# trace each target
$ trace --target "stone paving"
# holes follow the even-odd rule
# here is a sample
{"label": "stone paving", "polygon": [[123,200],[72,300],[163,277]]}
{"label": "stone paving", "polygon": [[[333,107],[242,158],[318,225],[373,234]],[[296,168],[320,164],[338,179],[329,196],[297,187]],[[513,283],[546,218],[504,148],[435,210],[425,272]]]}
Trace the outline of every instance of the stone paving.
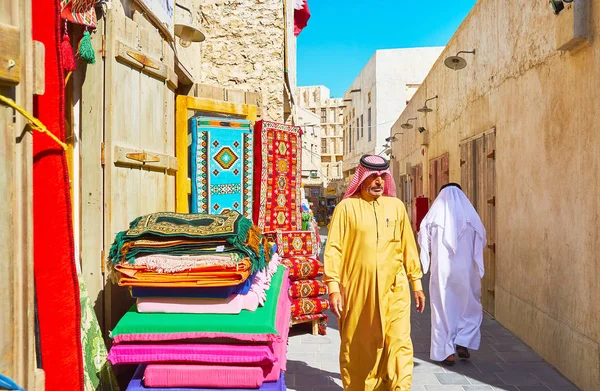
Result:
{"label": "stone paving", "polygon": [[[480,350],[471,352],[470,361],[459,361],[452,367],[445,367],[429,359],[430,337],[430,309],[428,305],[423,314],[415,313],[413,303],[412,322],[412,337],[415,353],[415,364],[412,391],[421,391],[572,391],[579,390],[550,365],[542,359],[526,345],[490,317],[485,316],[482,326],[482,338]],[[338,358],[340,339],[335,317],[330,313],[329,325],[326,336],[311,336],[309,327],[295,326],[290,332],[286,381],[288,390],[303,391],[342,390]],[[424,280],[426,288],[428,283]]]}

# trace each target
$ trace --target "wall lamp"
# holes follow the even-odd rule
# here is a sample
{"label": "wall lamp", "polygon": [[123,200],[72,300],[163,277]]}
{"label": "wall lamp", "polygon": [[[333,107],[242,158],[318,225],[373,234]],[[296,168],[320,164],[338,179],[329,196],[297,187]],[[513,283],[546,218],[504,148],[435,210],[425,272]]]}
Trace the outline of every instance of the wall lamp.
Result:
{"label": "wall lamp", "polygon": [[467,64],[467,62],[464,58],[459,56],[460,53],[476,54],[476,50],[474,49],[471,51],[460,51],[454,56],[447,57],[444,62],[444,63],[447,67],[456,71],[465,68]]}
{"label": "wall lamp", "polygon": [[427,113],[432,112],[433,110],[427,106],[427,102],[431,100],[437,99],[438,97],[438,95],[435,95],[437,96],[427,99],[426,100],[424,106],[421,108],[417,109],[418,112]]}
{"label": "wall lamp", "polygon": [[574,1],[572,0],[550,0],[550,5],[554,14],[557,15],[564,9],[564,4],[562,3],[571,3]]}
{"label": "wall lamp", "polygon": [[409,118],[406,123],[402,124],[401,123],[401,128],[406,129],[411,129],[414,127],[408,122],[412,120],[417,120],[417,117],[413,117],[415,118]]}
{"label": "wall lamp", "polygon": [[401,135],[404,133],[398,132],[396,133],[395,134],[391,136],[386,138],[385,141],[388,142],[393,142],[397,141],[396,135]]}

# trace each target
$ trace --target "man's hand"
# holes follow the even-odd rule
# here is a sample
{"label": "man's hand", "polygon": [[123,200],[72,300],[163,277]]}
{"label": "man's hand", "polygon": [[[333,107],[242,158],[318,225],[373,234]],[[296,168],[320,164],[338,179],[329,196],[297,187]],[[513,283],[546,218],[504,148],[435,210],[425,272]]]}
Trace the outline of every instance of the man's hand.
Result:
{"label": "man's hand", "polygon": [[420,291],[414,291],[414,297],[416,305],[416,311],[420,313],[424,312],[426,298],[423,290],[418,290]]}
{"label": "man's hand", "polygon": [[332,311],[337,318],[340,318],[343,310],[343,306],[341,294],[338,292],[334,292],[329,295],[329,299],[330,307]]}

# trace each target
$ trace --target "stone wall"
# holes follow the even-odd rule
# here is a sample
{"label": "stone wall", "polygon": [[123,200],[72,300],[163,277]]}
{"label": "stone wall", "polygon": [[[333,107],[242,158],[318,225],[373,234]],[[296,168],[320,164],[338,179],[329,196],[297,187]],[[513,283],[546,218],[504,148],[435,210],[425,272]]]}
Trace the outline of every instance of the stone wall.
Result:
{"label": "stone wall", "polygon": [[247,91],[261,93],[263,118],[279,122],[283,122],[283,114],[285,87],[284,70],[284,46],[285,42],[284,5],[283,0],[203,0],[198,10],[207,39],[202,43],[201,58],[201,83]]}

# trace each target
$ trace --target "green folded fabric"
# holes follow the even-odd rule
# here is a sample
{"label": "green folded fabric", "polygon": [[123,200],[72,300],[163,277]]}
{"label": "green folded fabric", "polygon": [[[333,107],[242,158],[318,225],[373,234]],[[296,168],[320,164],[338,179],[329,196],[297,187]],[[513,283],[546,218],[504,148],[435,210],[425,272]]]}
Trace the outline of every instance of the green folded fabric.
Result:
{"label": "green folded fabric", "polygon": [[249,311],[243,311],[239,314],[184,314],[162,313],[138,313],[135,305],[123,316],[111,333],[111,337],[128,334],[199,333],[253,334],[278,334],[276,330],[276,313],[286,267],[280,265],[272,278],[264,306],[253,312]]}

